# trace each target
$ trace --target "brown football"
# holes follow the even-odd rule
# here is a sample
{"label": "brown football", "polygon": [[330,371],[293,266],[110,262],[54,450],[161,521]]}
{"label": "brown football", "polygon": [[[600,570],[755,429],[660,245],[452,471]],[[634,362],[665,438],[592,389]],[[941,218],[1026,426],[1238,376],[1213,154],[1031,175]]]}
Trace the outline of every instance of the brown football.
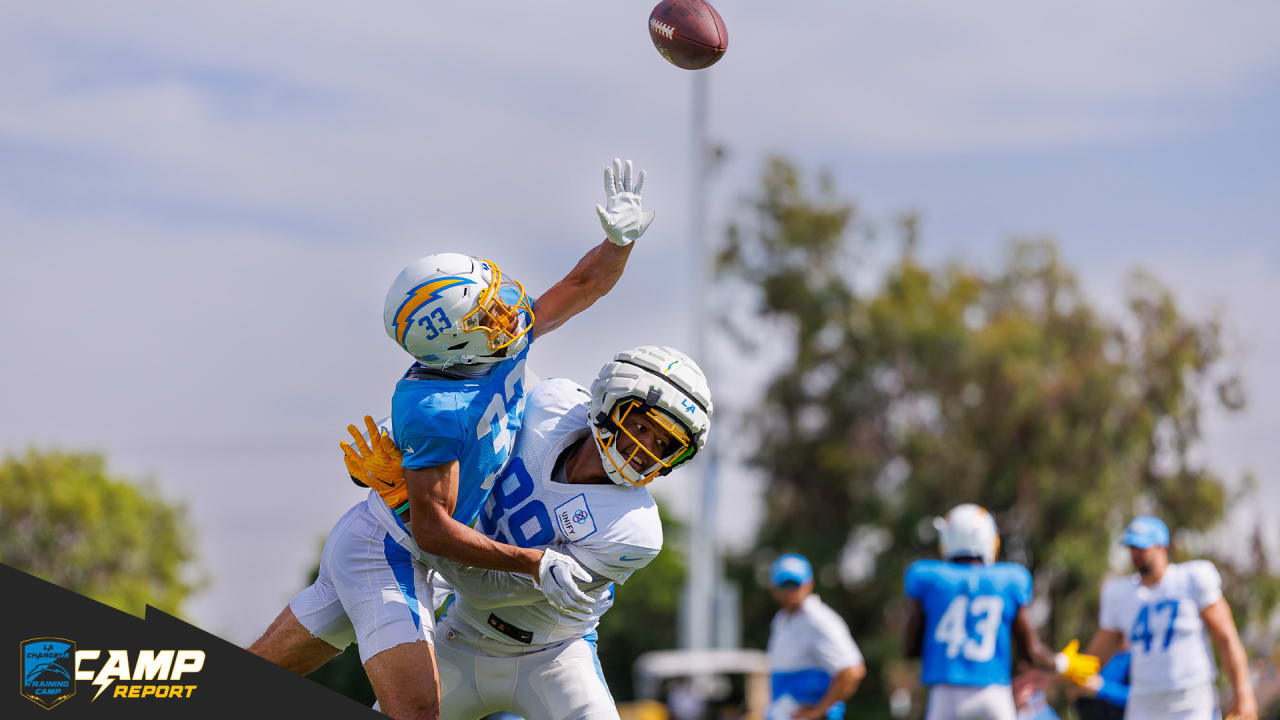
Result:
{"label": "brown football", "polygon": [[677,67],[692,70],[706,68],[718,61],[724,54],[727,48],[727,33],[724,22],[718,12],[706,0],[664,0],[652,9],[649,20],[649,30],[652,41],[661,55]]}

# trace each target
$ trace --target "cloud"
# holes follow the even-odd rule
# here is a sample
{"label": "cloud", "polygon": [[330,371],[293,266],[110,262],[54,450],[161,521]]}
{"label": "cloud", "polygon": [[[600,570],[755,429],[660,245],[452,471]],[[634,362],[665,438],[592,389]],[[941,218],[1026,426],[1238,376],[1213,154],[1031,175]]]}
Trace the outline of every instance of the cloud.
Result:
{"label": "cloud", "polygon": [[[269,620],[303,579],[278,572],[315,557],[314,542],[358,495],[340,475],[333,446],[345,425],[384,401],[405,360],[382,335],[379,312],[385,286],[404,263],[431,251],[459,248],[498,260],[536,293],[554,282],[601,236],[592,207],[600,198],[600,167],[616,154],[630,155],[651,174],[647,199],[659,216],[616,291],[591,312],[541,342],[534,370],[588,381],[613,351],[643,342],[693,346],[694,248],[688,233],[690,75],[664,64],[648,42],[643,9],[620,3],[459,4],[225,3],[197,6],[139,0],[122,4],[0,4],[0,64],[21,70],[0,77],[0,334],[17,339],[0,352],[4,389],[0,449],[32,443],[103,448],[122,472],[155,473],[167,493],[189,500],[206,561],[218,584],[192,607],[197,620],[242,641]],[[738,211],[733,195],[752,185],[760,153],[780,149],[854,177],[885,213],[916,202],[959,198],[973,223],[960,230],[978,252],[997,245],[1008,216],[994,221],[985,199],[1009,192],[1026,212],[1049,212],[1024,200],[1029,170],[1006,172],[1009,155],[1133,143],[1171,143],[1220,124],[1239,97],[1256,99],[1280,56],[1271,31],[1280,10],[1268,2],[1217,8],[1189,2],[1080,3],[1048,9],[1007,2],[947,7],[885,2],[767,4],[720,0],[731,37],[729,55],[710,73],[712,134],[733,151],[713,191],[712,228]],[[1122,160],[1100,158],[1087,177],[1048,174],[1036,193],[1070,207],[1086,180],[1118,172]],[[1204,195],[1206,217],[1230,203],[1212,177],[1153,171],[1152,184]],[[1235,265],[1221,273],[1187,273],[1188,287],[1228,287],[1227,293],[1262,292],[1270,276],[1238,285]],[[1251,188],[1277,188],[1273,164],[1229,164]],[[726,516],[749,517],[753,494],[726,480]],[[1085,214],[1074,232],[1112,238],[1114,218]],[[1242,333],[1271,337],[1267,318],[1242,309]],[[1261,394],[1271,393],[1275,364],[1255,366]],[[1141,229],[1158,235],[1172,222],[1157,212]],[[1214,157],[1244,157],[1247,149],[1213,146]],[[680,506],[687,485],[674,484],[663,492]],[[1269,239],[1255,234],[1236,242],[1248,247]]]}

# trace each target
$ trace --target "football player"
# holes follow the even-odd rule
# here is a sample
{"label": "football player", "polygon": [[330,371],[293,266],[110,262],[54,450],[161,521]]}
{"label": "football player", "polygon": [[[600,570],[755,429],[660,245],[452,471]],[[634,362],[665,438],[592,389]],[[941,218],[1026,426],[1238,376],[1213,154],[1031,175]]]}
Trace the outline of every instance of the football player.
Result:
{"label": "football player", "polygon": [[1042,643],[1025,612],[1032,598],[1032,577],[1025,567],[1016,564],[995,562],[1000,541],[994,519],[983,507],[963,503],[935,521],[943,560],[917,560],[906,570],[905,592],[913,601],[905,639],[906,656],[922,658],[922,683],[931,686],[926,720],[978,719],[1013,720],[1017,716],[1011,689],[1012,636],[1016,636],[1022,657],[1039,668],[1053,670],[1080,684],[1098,671],[1098,658],[1077,653],[1078,642],[1073,641],[1057,655]]}
{"label": "football player", "polygon": [[635,240],[643,234],[655,215],[640,206],[645,174],[633,175],[632,163],[616,160],[605,170],[606,206],[595,206],[607,239],[584,256],[569,274],[534,301],[493,262],[451,253],[428,256],[406,267],[394,281],[384,304],[384,327],[391,338],[416,359],[397,385],[391,401],[395,442],[403,451],[402,465],[405,481],[389,507],[377,491],[344,514],[326,540],[317,581],[297,595],[249,650],[299,673],[311,672],[352,641],[359,641],[361,660],[384,711],[397,718],[437,718],[439,711],[439,692],[432,646],[434,629],[425,568],[412,560],[416,553],[426,552],[480,567],[523,573],[535,579],[540,592],[556,606],[584,610],[595,601],[577,589],[573,579],[591,576],[571,558],[552,549],[528,548],[497,542],[470,528],[508,458],[525,409],[525,360],[534,338],[550,332],[606,294],[620,277]]}
{"label": "football player", "polygon": [[[438,627],[436,648],[442,694],[442,719],[473,720],[500,711],[511,711],[528,720],[564,720],[618,717],[596,655],[596,625],[612,604],[615,589],[652,560],[662,548],[662,529],[657,508],[645,485],[691,460],[707,441],[713,407],[705,377],[691,358],[670,347],[644,346],[617,354],[600,372],[589,391],[570,380],[551,379],[533,388],[514,454],[482,510],[478,527],[494,542],[565,553],[591,573],[584,587],[599,600],[586,611],[567,611],[550,602],[526,574],[479,569],[439,556],[423,556],[448,584],[447,610]],[[369,447],[361,442],[348,468],[367,474],[393,500],[403,482],[394,459],[397,450],[387,435],[373,431]]]}
{"label": "football player", "polygon": [[1217,674],[1210,637],[1224,659],[1234,692],[1230,713],[1241,720],[1255,720],[1258,712],[1244,651],[1231,610],[1221,593],[1221,577],[1212,563],[1201,560],[1170,564],[1168,557],[1169,532],[1162,520],[1149,516],[1138,516],[1127,526],[1122,542],[1127,545],[1136,574],[1106,581],[1100,595],[1099,629],[1089,644],[1089,651],[1105,660],[1127,645],[1130,654],[1128,698],[1124,717],[1128,719],[1209,720],[1219,717],[1214,681]]}

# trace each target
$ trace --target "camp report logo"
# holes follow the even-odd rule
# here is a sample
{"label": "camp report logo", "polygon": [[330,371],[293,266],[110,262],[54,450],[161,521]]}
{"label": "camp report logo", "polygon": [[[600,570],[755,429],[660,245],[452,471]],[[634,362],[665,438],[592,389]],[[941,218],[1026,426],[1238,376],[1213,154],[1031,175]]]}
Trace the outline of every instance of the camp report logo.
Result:
{"label": "camp report logo", "polygon": [[97,688],[90,702],[95,701],[105,693],[108,697],[122,699],[179,699],[191,697],[199,685],[190,682],[190,676],[202,671],[206,655],[202,650],[112,650],[78,649],[74,641],[63,638],[41,637],[23,641],[19,645],[21,674],[19,693],[24,697],[46,709],[51,709],[75,695],[78,681],[87,681]]}

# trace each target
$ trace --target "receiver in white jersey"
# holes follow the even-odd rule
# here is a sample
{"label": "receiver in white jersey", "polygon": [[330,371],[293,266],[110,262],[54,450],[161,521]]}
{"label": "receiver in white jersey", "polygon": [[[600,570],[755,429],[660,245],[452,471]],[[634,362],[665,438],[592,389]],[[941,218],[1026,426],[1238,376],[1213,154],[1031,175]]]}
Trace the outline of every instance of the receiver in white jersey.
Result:
{"label": "receiver in white jersey", "polygon": [[[1102,587],[1099,622],[1100,628],[1123,634],[1131,654],[1130,679],[1130,704],[1141,707],[1145,696],[1159,696],[1211,688],[1216,674],[1216,666],[1201,612],[1222,598],[1220,574],[1208,560],[1169,564],[1156,586],[1143,585],[1138,574],[1110,580]],[[1212,701],[1212,691],[1207,696]]]}
{"label": "receiver in white jersey", "polygon": [[[589,395],[585,389],[569,380],[551,378],[530,391],[514,454],[481,513],[477,528],[496,541],[528,547],[553,547],[572,556],[595,575],[598,601],[588,615],[568,615],[551,606],[527,575],[475,569],[437,558],[429,559],[454,591],[441,625],[444,638],[437,646],[442,687],[442,718],[475,718],[499,710],[511,710],[527,718],[542,717],[573,718],[617,716],[596,659],[594,628],[612,604],[614,583],[621,584],[658,554],[662,544],[662,529],[656,505],[646,488],[611,484],[569,484],[556,477],[557,460],[578,441],[591,442],[587,417]],[[520,672],[495,672],[491,666],[506,661]]]}
{"label": "receiver in white jersey", "polygon": [[[524,424],[517,439],[515,452],[482,510],[477,527],[494,541],[535,548],[554,547],[571,555],[598,578],[599,584],[622,583],[659,553],[662,543],[662,528],[656,504],[646,488],[611,484],[569,484],[552,478],[559,456],[581,439],[589,442],[587,416],[589,396],[584,388],[566,379],[549,379],[529,393]],[[461,570],[446,563],[441,572],[460,591],[447,613],[494,640],[520,645],[546,645],[587,634],[612,604],[612,593],[607,593],[588,616],[569,616],[543,601],[539,591],[535,602],[511,604],[514,583],[533,583],[526,576],[475,570]],[[494,628],[490,615],[530,634],[528,642]],[[467,582],[466,577],[485,578],[485,583]],[[534,600],[532,591],[516,596]],[[501,574],[501,582],[486,582]]]}

